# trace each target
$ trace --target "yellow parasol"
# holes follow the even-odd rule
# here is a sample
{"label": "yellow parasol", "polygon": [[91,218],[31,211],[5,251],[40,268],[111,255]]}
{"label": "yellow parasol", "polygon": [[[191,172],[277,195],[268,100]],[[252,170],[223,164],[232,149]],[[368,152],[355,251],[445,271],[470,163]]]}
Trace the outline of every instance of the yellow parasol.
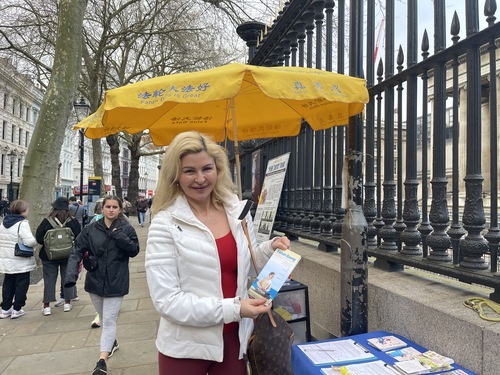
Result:
{"label": "yellow parasol", "polygon": [[198,72],[173,74],[150,79],[107,91],[103,102],[97,111],[80,122],[75,128],[84,128],[87,138],[100,138],[123,131],[133,134],[148,129],[152,140],[157,145],[168,145],[177,134],[185,131],[196,130],[212,136],[218,142],[228,138],[234,141],[237,151],[237,141],[263,138],[293,136],[298,134],[304,118],[314,131],[348,123],[348,118],[360,113],[369,99],[364,79],[356,78],[311,68],[293,67],[262,67],[235,63]]}

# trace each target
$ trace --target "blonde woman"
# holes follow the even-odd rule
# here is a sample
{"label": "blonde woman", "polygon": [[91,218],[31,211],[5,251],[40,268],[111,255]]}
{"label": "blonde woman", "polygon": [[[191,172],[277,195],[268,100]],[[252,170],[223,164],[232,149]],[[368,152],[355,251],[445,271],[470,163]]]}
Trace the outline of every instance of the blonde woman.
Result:
{"label": "blonde woman", "polygon": [[[250,299],[247,294],[247,287],[251,269],[251,259],[240,216],[247,202],[240,202],[234,192],[234,186],[231,180],[228,158],[224,149],[207,136],[196,132],[186,132],[176,136],[165,153],[160,174],[160,178],[153,204],[153,217],[148,236],[146,256],[146,274],[151,297],[154,305],[161,317],[156,343],[159,353],[159,375],[189,374],[194,375],[245,375],[245,364],[242,358],[253,327],[253,318],[270,309],[265,299]],[[277,248],[287,249],[291,243],[285,236],[261,243],[257,246],[251,217],[248,213],[247,219],[258,265],[262,266]]]}

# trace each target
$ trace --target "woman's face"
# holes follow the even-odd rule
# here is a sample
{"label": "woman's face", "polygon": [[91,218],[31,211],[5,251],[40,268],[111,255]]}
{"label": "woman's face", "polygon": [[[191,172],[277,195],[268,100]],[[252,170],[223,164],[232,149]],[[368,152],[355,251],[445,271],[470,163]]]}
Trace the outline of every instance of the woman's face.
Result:
{"label": "woman's face", "polygon": [[103,216],[112,221],[116,219],[119,215],[121,213],[121,209],[118,201],[117,201],[113,199],[109,199],[103,204],[102,209]]}
{"label": "woman's face", "polygon": [[211,194],[215,186],[217,179],[217,171],[215,161],[205,150],[194,154],[188,154],[182,157],[181,162],[181,172],[178,182],[188,201],[194,201],[199,203],[203,203],[210,199]]}

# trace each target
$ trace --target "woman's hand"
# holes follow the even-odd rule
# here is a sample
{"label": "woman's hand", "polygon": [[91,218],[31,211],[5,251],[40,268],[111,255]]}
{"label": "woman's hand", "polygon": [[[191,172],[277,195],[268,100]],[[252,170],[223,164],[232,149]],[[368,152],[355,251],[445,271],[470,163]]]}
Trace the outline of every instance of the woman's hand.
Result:
{"label": "woman's hand", "polygon": [[290,247],[290,240],[285,236],[281,237],[275,237],[272,242],[270,246],[274,249],[273,250],[279,249],[278,248],[282,250],[288,250]]}
{"label": "woman's hand", "polygon": [[272,308],[270,303],[268,307],[263,304],[268,300],[261,298],[259,299],[242,299],[240,302],[240,316],[243,318],[250,318],[255,319],[259,315],[268,311]]}

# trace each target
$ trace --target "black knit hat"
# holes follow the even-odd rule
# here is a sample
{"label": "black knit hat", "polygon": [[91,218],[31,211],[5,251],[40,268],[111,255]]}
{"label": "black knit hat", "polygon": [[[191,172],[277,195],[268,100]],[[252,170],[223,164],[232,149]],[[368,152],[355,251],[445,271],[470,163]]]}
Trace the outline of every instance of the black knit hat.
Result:
{"label": "black knit hat", "polygon": [[67,198],[63,197],[58,197],[53,203],[52,205],[54,209],[61,210],[69,210],[69,202]]}

